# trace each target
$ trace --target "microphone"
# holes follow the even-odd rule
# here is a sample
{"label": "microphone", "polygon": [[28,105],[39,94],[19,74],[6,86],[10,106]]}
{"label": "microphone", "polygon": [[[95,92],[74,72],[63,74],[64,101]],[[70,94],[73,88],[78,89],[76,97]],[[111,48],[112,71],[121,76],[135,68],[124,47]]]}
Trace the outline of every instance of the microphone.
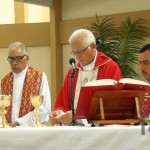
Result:
{"label": "microphone", "polygon": [[75,60],[76,59],[72,58],[69,60],[69,62],[72,66],[73,71],[77,70],[76,69]]}

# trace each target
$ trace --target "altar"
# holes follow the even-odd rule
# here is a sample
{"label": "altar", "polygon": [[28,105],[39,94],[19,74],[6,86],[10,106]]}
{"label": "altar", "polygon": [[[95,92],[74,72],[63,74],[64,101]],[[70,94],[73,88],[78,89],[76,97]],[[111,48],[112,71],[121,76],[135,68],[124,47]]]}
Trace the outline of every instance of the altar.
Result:
{"label": "altar", "polygon": [[149,143],[150,135],[149,126],[134,126],[114,125],[110,125],[112,126],[94,127],[81,127],[75,126],[71,127],[67,126],[60,126],[38,127],[27,127],[5,128],[0,128],[0,149],[3,150],[139,150],[143,149],[145,150],[149,150],[150,146],[150,141]]}

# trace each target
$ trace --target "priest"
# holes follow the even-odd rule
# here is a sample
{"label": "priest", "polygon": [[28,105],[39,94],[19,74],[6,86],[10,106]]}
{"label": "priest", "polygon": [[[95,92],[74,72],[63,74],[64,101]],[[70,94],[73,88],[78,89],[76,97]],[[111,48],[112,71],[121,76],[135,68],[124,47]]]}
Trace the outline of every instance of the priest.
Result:
{"label": "priest", "polygon": [[[71,47],[71,49],[70,53],[75,56],[78,62],[76,66],[77,66],[77,68],[74,75],[74,87],[75,87],[73,92],[74,100],[74,105],[75,111],[77,106],[80,89],[83,86],[89,81],[103,79],[111,79],[118,80],[122,78],[122,74],[119,67],[117,63],[103,53],[96,50],[96,41],[94,36],[92,32],[86,29],[79,29],[75,31],[74,31],[70,37],[69,39],[69,43]],[[56,101],[55,106],[55,110],[50,113],[50,117],[52,124],[67,124],[71,122],[72,120],[72,114],[70,102],[71,91],[70,90],[70,77],[73,70],[72,69],[74,68],[70,68],[66,76],[63,84]]]}
{"label": "priest", "polygon": [[28,66],[29,57],[26,46],[23,43],[19,42],[14,42],[9,45],[8,50],[8,57],[7,59],[9,63],[12,70],[12,71],[5,76],[1,81],[1,89],[0,93],[3,95],[11,95],[12,97],[12,101],[11,106],[7,107],[7,111],[6,118],[8,122],[12,127],[21,126],[31,126],[35,121],[34,112],[34,108],[31,103],[30,100],[30,96],[33,95],[40,95],[44,96],[42,105],[39,108],[39,118],[41,123],[47,122],[49,118],[49,114],[51,106],[51,102],[49,88],[47,78],[45,73],[33,68],[33,67]]}

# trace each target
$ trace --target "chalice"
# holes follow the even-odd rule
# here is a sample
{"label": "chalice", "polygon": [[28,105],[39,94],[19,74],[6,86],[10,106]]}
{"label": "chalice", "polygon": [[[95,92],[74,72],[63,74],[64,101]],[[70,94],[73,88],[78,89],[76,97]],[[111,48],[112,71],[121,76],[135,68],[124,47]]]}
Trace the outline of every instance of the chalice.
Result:
{"label": "chalice", "polygon": [[39,108],[43,101],[43,96],[41,95],[31,95],[30,98],[31,104],[35,107],[34,111],[35,123],[31,125],[34,127],[41,127],[45,125],[41,123],[40,124],[39,117]]}
{"label": "chalice", "polygon": [[11,104],[11,95],[0,95],[0,106],[1,110],[2,122],[2,128],[7,128],[11,127],[7,122],[5,115],[7,114],[7,111],[4,109],[7,107]]}

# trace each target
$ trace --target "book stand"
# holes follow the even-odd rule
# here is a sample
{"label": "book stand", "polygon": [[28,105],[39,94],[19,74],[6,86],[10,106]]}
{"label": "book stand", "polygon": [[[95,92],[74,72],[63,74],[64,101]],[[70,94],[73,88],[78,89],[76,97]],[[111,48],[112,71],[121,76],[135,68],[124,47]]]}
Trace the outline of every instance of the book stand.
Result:
{"label": "book stand", "polygon": [[87,118],[90,123],[103,124],[118,124],[135,123],[139,123],[141,117],[140,112],[143,102],[145,94],[145,91],[143,90],[101,90],[99,91],[94,91],[89,109]]}

